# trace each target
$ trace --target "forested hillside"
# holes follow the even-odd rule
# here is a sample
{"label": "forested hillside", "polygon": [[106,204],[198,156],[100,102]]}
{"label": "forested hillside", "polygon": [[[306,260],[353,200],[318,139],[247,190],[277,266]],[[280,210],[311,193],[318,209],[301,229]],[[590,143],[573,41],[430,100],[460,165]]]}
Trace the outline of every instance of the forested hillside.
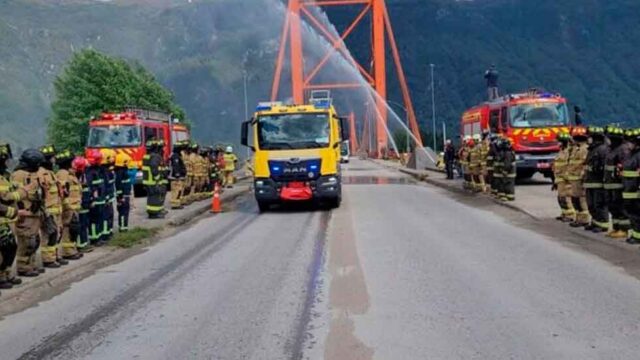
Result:
{"label": "forested hillside", "polygon": [[[210,142],[237,137],[239,122],[244,118],[243,74],[246,70],[249,81],[249,106],[268,96],[283,11],[279,0],[146,1],[125,0],[113,2],[5,0],[0,3],[0,129],[3,138],[24,146],[44,141],[53,80],[76,49],[89,47],[141,62],[172,90],[194,124],[197,138]],[[436,63],[436,102],[438,117],[454,126],[461,110],[484,99],[483,71],[494,62],[500,71],[503,89],[516,90],[537,86],[564,93],[573,103],[582,105],[588,118],[600,122],[614,121],[640,124],[636,114],[640,109],[640,67],[637,60],[640,53],[640,2],[631,0],[486,0],[464,1],[442,0],[398,0],[387,2],[420,121],[430,123],[429,63]],[[357,32],[347,43],[365,65],[368,32]],[[338,29],[344,28],[355,14],[330,12],[329,16]],[[392,92],[393,101],[401,99],[397,92]]]}

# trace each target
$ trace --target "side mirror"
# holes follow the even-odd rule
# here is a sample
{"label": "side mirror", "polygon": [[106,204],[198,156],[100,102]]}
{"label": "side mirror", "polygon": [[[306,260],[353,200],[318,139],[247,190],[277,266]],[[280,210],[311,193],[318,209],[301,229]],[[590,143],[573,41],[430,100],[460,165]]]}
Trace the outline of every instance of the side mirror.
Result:
{"label": "side mirror", "polygon": [[250,148],[251,150],[255,151],[255,148],[251,145],[249,145],[249,127],[252,123],[252,120],[249,120],[242,123],[241,132],[241,143],[242,145]]}
{"label": "side mirror", "polygon": [[343,117],[339,117],[340,125],[340,131],[341,141],[344,141],[349,140],[350,136],[349,131],[350,133],[349,128],[348,119]]}

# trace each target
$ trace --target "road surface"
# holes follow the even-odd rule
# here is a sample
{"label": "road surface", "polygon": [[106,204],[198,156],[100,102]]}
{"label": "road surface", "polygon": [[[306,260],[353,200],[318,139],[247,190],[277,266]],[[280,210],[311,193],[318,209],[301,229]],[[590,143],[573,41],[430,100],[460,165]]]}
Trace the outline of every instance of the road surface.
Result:
{"label": "road surface", "polygon": [[180,233],[119,264],[102,269],[49,300],[0,321],[0,359],[471,359],[637,359],[640,352],[640,282],[621,268],[562,241],[520,226],[522,219],[513,219],[496,209],[451,197],[446,191],[422,185],[373,163],[355,160],[345,169],[344,206],[333,212],[294,208],[259,215],[251,197],[241,198],[230,212],[204,219]]}

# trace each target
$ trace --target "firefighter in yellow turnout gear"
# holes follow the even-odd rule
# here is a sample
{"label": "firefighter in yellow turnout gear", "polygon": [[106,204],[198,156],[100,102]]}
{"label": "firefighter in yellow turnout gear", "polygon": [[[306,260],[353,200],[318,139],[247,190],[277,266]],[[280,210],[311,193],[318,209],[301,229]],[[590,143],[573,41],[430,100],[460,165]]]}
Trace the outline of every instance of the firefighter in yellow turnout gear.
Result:
{"label": "firefighter in yellow turnout gear", "polygon": [[184,204],[185,183],[186,173],[186,168],[181,155],[186,145],[185,143],[179,142],[174,145],[173,153],[170,158],[170,166],[171,196],[171,205],[172,209],[178,209],[183,208]]}
{"label": "firefighter in yellow turnout gear", "polygon": [[55,162],[56,150],[53,145],[47,145],[39,149],[45,157],[45,161],[38,171],[38,182],[44,189],[44,212],[41,230],[41,256],[44,267],[56,268],[68,264],[68,261],[62,258],[58,252],[59,245],[63,228],[62,223],[62,208],[63,190],[53,170]]}
{"label": "firefighter in yellow turnout gear", "polygon": [[552,189],[557,191],[557,198],[561,213],[556,219],[560,221],[569,222],[575,221],[576,213],[575,209],[571,200],[571,187],[567,175],[567,170],[572,148],[571,143],[571,136],[567,133],[562,133],[558,134],[558,140],[560,143],[560,150],[554,161],[553,165],[554,183]]}
{"label": "firefighter in yellow turnout gear", "polygon": [[586,192],[583,183],[586,170],[586,161],[588,152],[587,135],[586,128],[579,126],[575,126],[572,130],[571,134],[574,141],[574,145],[571,152],[566,170],[566,176],[571,188],[572,203],[576,211],[576,220],[570,224],[573,227],[578,227],[590,225],[590,215],[586,198]]}
{"label": "firefighter in yellow turnout gear", "polygon": [[233,153],[233,149],[231,146],[227,146],[225,152],[224,156],[224,160],[225,166],[224,171],[226,186],[229,188],[233,187],[235,180],[234,174],[238,160],[237,156]]}
{"label": "firefighter in yellow turnout gear", "polygon": [[7,169],[7,161],[12,158],[11,147],[7,144],[0,144],[0,289],[8,289],[21,283],[20,279],[11,276],[11,268],[17,255],[17,241],[14,232],[14,227],[19,215],[19,202],[28,196],[27,191],[10,182],[10,176]]}
{"label": "firefighter in yellow turnout gear", "polygon": [[80,230],[79,211],[81,210],[82,192],[82,187],[79,180],[71,169],[72,164],[74,157],[70,151],[66,150],[59,153],[56,158],[59,169],[56,175],[63,190],[64,197],[62,203],[62,224],[63,226],[59,252],[61,257],[68,260],[74,260],[82,257],[76,246]]}
{"label": "firefighter in yellow turnout gear", "polygon": [[20,158],[19,163],[11,177],[11,183],[19,187],[23,187],[27,192],[28,196],[18,201],[18,205],[21,212],[15,227],[18,246],[17,251],[17,269],[18,275],[28,277],[38,276],[40,272],[45,272],[36,267],[36,253],[40,246],[40,229],[42,221],[44,197],[44,190],[38,180],[38,170],[45,159],[42,153],[35,149],[28,149],[23,152]]}

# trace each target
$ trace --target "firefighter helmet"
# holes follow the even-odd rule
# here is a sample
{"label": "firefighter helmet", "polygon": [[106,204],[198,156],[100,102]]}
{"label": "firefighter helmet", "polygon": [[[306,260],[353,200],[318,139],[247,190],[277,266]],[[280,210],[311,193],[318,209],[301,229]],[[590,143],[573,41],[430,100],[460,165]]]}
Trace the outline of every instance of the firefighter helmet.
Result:
{"label": "firefighter helmet", "polygon": [[227,146],[225,151],[227,152],[225,153],[232,153],[233,151],[233,147],[231,146]]}
{"label": "firefighter helmet", "polygon": [[572,128],[571,132],[571,136],[574,138],[586,138],[587,136],[587,131],[585,127],[581,126],[576,126]]}
{"label": "firefighter helmet", "polygon": [[90,166],[96,166],[101,164],[103,159],[103,155],[101,151],[97,149],[90,149],[87,154],[87,158],[86,158]]}
{"label": "firefighter helmet", "polygon": [[36,171],[42,164],[46,162],[46,160],[42,152],[36,149],[26,149],[21,155],[20,159],[20,163],[30,171]]}
{"label": "firefighter helmet", "polygon": [[74,157],[70,150],[63,150],[57,154],[56,159],[59,162],[63,162],[73,160]]}
{"label": "firefighter helmet", "polygon": [[80,173],[84,172],[88,164],[88,160],[83,157],[79,156],[74,158],[71,165],[73,170],[78,173]]}
{"label": "firefighter helmet", "polygon": [[50,158],[56,155],[56,150],[54,145],[49,144],[49,145],[42,146],[39,150],[45,158]]}

